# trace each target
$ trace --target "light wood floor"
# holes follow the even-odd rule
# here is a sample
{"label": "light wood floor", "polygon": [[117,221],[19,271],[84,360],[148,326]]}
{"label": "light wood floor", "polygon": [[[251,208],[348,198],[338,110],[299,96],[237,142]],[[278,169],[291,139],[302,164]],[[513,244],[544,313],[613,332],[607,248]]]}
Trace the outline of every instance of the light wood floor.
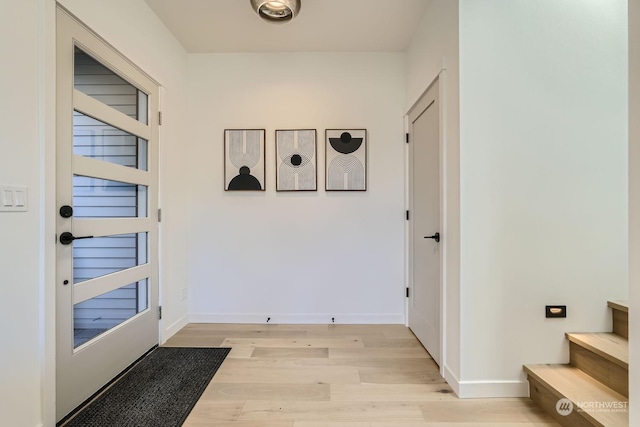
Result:
{"label": "light wood floor", "polygon": [[529,399],[459,400],[438,372],[437,366],[410,331],[402,325],[268,325],[190,324],[169,340],[164,346],[232,347],[230,353],[186,421],[185,427],[223,426],[236,427],[520,427],[526,426],[549,427],[558,425]]}

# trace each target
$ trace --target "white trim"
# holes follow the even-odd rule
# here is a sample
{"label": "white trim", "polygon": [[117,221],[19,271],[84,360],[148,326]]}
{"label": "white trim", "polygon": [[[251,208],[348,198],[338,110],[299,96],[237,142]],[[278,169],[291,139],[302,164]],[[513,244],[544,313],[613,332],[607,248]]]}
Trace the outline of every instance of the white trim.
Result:
{"label": "white trim", "polygon": [[148,218],[132,218],[102,219],[75,219],[73,226],[73,233],[79,237],[90,235],[94,237],[111,236],[125,234],[151,232],[155,224]]}
{"label": "white trim", "polygon": [[[158,271],[158,307],[164,306],[165,295],[170,295],[169,286],[165,280],[165,272],[163,267],[165,262],[164,254],[165,250],[164,238],[165,238],[163,223],[159,221],[158,213],[163,207],[164,200],[163,193],[166,191],[165,186],[165,179],[163,176],[163,142],[166,137],[166,132],[163,133],[162,126],[158,125],[157,168],[158,185],[157,200],[157,208],[156,212],[148,212],[148,215],[152,217],[156,221],[158,233],[157,269]],[[165,330],[164,328],[167,322],[165,319],[159,319],[158,324],[158,329],[159,345],[163,345],[167,340],[188,323],[187,313],[185,309],[185,315]],[[166,89],[160,85],[158,88],[158,111],[161,112],[166,102]],[[184,318],[184,323],[178,329],[177,327]]]}
{"label": "white trim", "polygon": [[367,314],[357,315],[345,314],[341,315],[337,314],[315,314],[311,315],[303,314],[264,314],[260,313],[252,314],[201,313],[191,313],[189,316],[189,323],[253,323],[262,324],[266,323],[267,318],[270,318],[269,323],[276,324],[332,324],[331,318],[335,318],[335,324],[404,324],[404,313],[392,314]]}
{"label": "white trim", "polygon": [[189,319],[187,314],[179,319],[171,325],[165,330],[161,332],[160,345],[163,345],[170,338],[174,335],[189,323]]}
{"label": "white trim", "polygon": [[151,267],[148,263],[134,267],[130,268],[76,284],[73,290],[73,305],[77,304],[96,297],[103,294],[142,280],[151,276]]}
{"label": "white trim", "polygon": [[38,46],[39,68],[38,83],[39,109],[38,113],[39,129],[40,174],[39,178],[40,224],[40,254],[39,321],[39,329],[41,378],[40,397],[41,404],[40,427],[55,425],[56,417],[55,397],[56,389],[56,214],[56,144],[52,143],[56,138],[56,3],[48,0],[37,0],[38,20]]}
{"label": "white trim", "polygon": [[444,377],[449,385],[460,399],[487,398],[529,398],[529,381],[460,381],[456,375],[450,370],[448,366],[443,365]]}
{"label": "white trim", "polygon": [[459,398],[463,399],[470,398],[529,398],[529,381],[459,381],[457,385]]}
{"label": "white trim", "polygon": [[443,363],[441,369],[443,371],[443,375],[442,375],[448,384],[453,390],[455,394],[459,397],[460,395],[460,382],[456,375],[452,373],[448,366]]}
{"label": "white trim", "polygon": [[[407,220],[405,216],[404,227],[404,287],[403,291],[404,299],[404,304],[405,326],[409,329],[409,298],[405,296],[407,288],[410,288],[411,280],[411,275],[410,271],[411,267],[410,257],[411,253],[411,220]],[[405,147],[404,152],[404,198],[405,214],[408,210],[411,218],[411,205],[410,168],[410,152],[409,148],[410,144],[406,143],[406,137],[411,132],[408,113],[403,116],[405,133],[403,142]]]}
{"label": "white trim", "polygon": [[629,4],[629,74],[629,147],[628,162],[629,184],[629,233],[629,263],[628,299],[629,305],[629,328],[634,338],[629,343],[629,356],[630,360],[629,373],[629,425],[640,426],[640,342],[635,338],[640,330],[640,266],[638,262],[640,255],[640,221],[638,217],[640,210],[640,124],[637,119],[640,115],[640,1],[631,0]]}
{"label": "white trim", "polygon": [[73,165],[73,173],[76,175],[86,176],[126,183],[149,186],[153,178],[149,172],[129,167],[118,165],[114,163],[110,163],[74,154],[72,157]]}
{"label": "white trim", "polygon": [[97,34],[63,5],[57,3],[57,7],[75,20],[81,27],[76,34],[74,41],[77,46],[100,62],[105,66],[115,72],[122,78],[145,92],[149,94],[155,91],[155,86],[160,86],[160,83],[143,70],[136,64],[130,60],[114,46],[101,36]]}
{"label": "white trim", "polygon": [[439,113],[439,130],[440,134],[439,149],[440,157],[439,161],[440,165],[440,229],[443,236],[440,257],[440,272],[441,276],[440,303],[440,375],[444,376],[444,368],[447,358],[447,329],[446,325],[447,313],[447,273],[448,231],[448,223],[447,219],[449,210],[448,205],[447,190],[448,186],[447,175],[448,137],[446,122],[447,118],[446,111],[446,105],[447,94],[446,90],[447,76],[445,64],[443,62],[443,68],[438,75]]}
{"label": "white trim", "polygon": [[150,126],[145,125],[139,121],[134,119],[115,109],[73,88],[73,104],[74,110],[117,128],[135,136],[140,137],[148,141],[151,139],[151,130]]}

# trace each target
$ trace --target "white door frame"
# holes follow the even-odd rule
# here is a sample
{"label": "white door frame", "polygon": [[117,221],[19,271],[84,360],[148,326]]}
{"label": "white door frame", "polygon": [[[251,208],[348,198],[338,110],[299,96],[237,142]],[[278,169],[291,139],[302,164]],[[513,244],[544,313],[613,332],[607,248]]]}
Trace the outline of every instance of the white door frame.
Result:
{"label": "white door frame", "polygon": [[[404,116],[405,124],[405,131],[408,135],[410,130],[409,115],[418,105],[422,99],[434,84],[438,84],[439,124],[439,154],[440,194],[440,233],[442,237],[440,244],[440,351],[439,357],[440,363],[440,375],[444,377],[445,373],[446,359],[447,326],[446,322],[447,244],[447,203],[446,192],[447,186],[446,161],[447,147],[446,140],[446,70],[442,69],[430,83]],[[405,289],[410,288],[413,280],[413,218],[410,214],[410,219],[406,221],[405,232],[405,250],[406,254],[405,273],[406,280]],[[410,152],[410,144],[414,141],[410,141],[405,148],[405,175],[406,189],[405,194],[406,208],[411,214],[413,211],[413,202],[412,197],[413,181]],[[405,325],[409,327],[409,298],[405,298]]]}

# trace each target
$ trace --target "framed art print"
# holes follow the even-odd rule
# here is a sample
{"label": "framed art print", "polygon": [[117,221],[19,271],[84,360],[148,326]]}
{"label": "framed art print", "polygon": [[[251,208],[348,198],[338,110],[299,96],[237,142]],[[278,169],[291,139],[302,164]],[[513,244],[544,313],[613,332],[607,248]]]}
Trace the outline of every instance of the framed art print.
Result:
{"label": "framed art print", "polygon": [[224,157],[225,191],[265,191],[265,129],[228,129],[224,131]]}
{"label": "framed art print", "polygon": [[367,177],[367,133],[366,129],[326,129],[326,191],[366,191]]}
{"label": "framed art print", "polygon": [[310,130],[276,130],[276,191],[317,191],[317,133],[315,129]]}

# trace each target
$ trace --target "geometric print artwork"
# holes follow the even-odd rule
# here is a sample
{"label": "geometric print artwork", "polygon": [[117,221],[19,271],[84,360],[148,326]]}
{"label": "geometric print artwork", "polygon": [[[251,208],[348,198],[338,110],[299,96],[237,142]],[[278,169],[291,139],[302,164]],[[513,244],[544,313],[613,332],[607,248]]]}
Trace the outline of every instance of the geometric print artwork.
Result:
{"label": "geometric print artwork", "polygon": [[261,191],[265,190],[265,129],[249,129],[245,130],[231,129],[227,129],[224,134],[225,150],[225,190],[230,191],[250,191],[254,190]]}
{"label": "geometric print artwork", "polygon": [[326,130],[326,191],[366,191],[367,171],[367,146],[366,141],[367,133],[366,129],[350,129],[336,130]]}
{"label": "geometric print artwork", "polygon": [[316,146],[317,133],[315,129],[312,130],[276,130],[276,191],[317,191],[316,155],[317,151]]}

